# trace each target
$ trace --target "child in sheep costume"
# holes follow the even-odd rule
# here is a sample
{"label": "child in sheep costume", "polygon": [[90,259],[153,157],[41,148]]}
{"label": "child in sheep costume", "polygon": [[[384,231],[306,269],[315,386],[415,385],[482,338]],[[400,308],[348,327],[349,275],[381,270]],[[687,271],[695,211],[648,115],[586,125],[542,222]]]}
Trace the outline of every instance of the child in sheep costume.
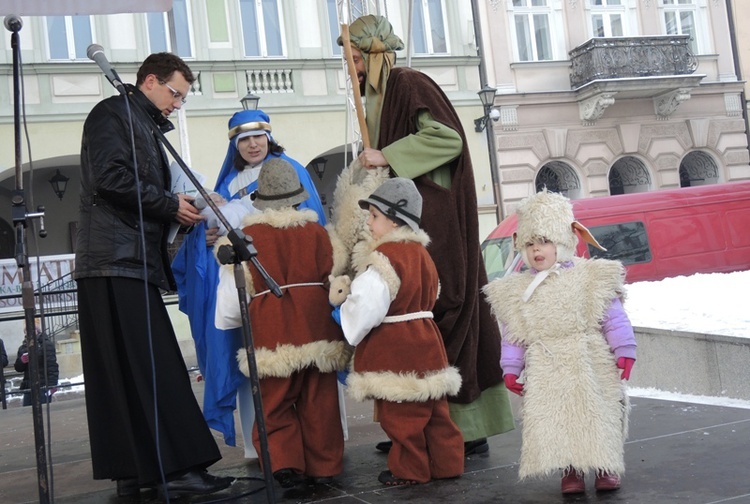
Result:
{"label": "child in sheep costume", "polygon": [[[309,197],[293,167],[283,159],[266,159],[259,173],[257,190],[253,195],[253,205],[262,212],[245,217],[243,232],[257,243],[258,259],[284,293],[280,298],[270,293],[257,269],[244,264],[254,345],[273,474],[282,487],[288,488],[304,482],[303,476],[317,482],[326,482],[342,471],[344,439],[340,420],[336,371],[344,369],[351,357],[351,348],[344,342],[342,331],[330,317],[327,282],[333,266],[332,246],[326,230],[320,225],[315,211],[295,208]],[[217,298],[216,325],[222,329],[241,326],[240,309],[231,265],[221,266]],[[243,347],[237,354],[240,370],[249,377],[246,351]],[[253,430],[253,443],[259,454],[261,449],[257,426]],[[225,236],[216,242],[215,250],[229,242]]]}
{"label": "child in sheep costume", "polygon": [[[530,269],[526,272],[496,279],[485,287],[484,291],[502,328],[502,355],[500,363],[507,388],[523,397],[522,444],[519,478],[547,475],[563,469],[562,493],[580,493],[585,491],[584,474],[590,470],[595,471],[597,490],[614,490],[620,487],[620,476],[624,470],[624,441],[627,434],[628,403],[622,379],[628,380],[635,357],[636,344],[632,328],[622,305],[624,294],[624,267],[617,261],[573,257],[577,242],[576,230],[580,231],[586,240],[598,246],[586,229],[574,220],[571,203],[564,196],[544,190],[524,200],[518,208],[518,227],[514,246]],[[523,369],[524,383],[516,382]]]}
{"label": "child in sheep costume", "polygon": [[450,418],[447,396],[457,394],[461,385],[459,370],[449,365],[441,335],[432,314],[439,288],[437,270],[426,249],[430,239],[419,227],[422,199],[413,182],[404,178],[393,178],[386,181],[359,205],[370,212],[367,221],[371,238],[356,245],[352,258],[357,275],[351,284],[351,292],[340,307],[341,323],[346,339],[356,347],[347,386],[349,394],[357,400],[374,399],[381,427],[394,443],[388,455],[388,470],[381,472],[378,480],[387,485],[425,483],[433,479],[453,478],[463,474],[464,450],[462,433]]}

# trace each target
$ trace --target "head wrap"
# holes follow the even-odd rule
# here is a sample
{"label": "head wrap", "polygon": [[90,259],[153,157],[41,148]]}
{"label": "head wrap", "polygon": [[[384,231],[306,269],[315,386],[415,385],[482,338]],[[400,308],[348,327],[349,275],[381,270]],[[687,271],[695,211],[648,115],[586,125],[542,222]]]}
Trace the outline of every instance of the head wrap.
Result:
{"label": "head wrap", "polygon": [[[232,172],[234,168],[233,162],[237,152],[237,141],[245,136],[264,134],[268,137],[269,142],[272,141],[270,119],[268,115],[262,110],[245,110],[237,112],[228,120],[228,129],[229,143],[225,159],[217,179],[217,183],[214,190],[218,191],[221,184]],[[229,195],[223,194],[221,195],[226,197]]]}
{"label": "head wrap", "polygon": [[[357,18],[349,27],[351,45],[362,53],[366,69],[366,82],[365,91],[368,131],[373,148],[377,146],[380,126],[380,114],[389,74],[395,62],[395,51],[403,49],[404,45],[401,39],[393,33],[392,24],[383,16],[367,15]],[[340,36],[337,41],[340,46],[344,43]]]}

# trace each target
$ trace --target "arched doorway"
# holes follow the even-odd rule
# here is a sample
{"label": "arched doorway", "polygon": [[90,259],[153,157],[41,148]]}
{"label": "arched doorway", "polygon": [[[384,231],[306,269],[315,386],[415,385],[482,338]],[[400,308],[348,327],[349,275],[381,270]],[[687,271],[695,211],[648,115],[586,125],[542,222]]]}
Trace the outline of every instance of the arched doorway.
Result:
{"label": "arched doorway", "polygon": [[630,156],[626,156],[616,161],[610,170],[608,178],[610,191],[610,195],[626,194],[640,192],[647,192],[651,187],[651,180],[649,172],[644,163],[637,158]]}
{"label": "arched doorway", "polygon": [[713,159],[708,153],[700,151],[694,151],[688,153],[681,162],[679,167],[680,187],[687,187],[712,184],[719,183],[719,174],[718,167]]}
{"label": "arched doorway", "polygon": [[574,169],[569,165],[562,161],[551,161],[544,164],[537,174],[535,181],[536,193],[546,187],[548,191],[559,193],[571,199],[577,199],[581,197],[581,186],[580,179]]}

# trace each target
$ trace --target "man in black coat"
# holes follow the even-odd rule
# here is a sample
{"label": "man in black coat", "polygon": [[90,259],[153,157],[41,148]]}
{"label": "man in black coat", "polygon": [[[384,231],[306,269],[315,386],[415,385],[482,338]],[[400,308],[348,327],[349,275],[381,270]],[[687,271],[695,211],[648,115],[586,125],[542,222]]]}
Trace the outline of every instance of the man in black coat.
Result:
{"label": "man in black coat", "polygon": [[222,457],[194,396],[187,370],[160,290],[176,290],[167,255],[167,234],[172,222],[189,227],[201,219],[187,196],[172,193],[167,155],[155,132],[156,127],[164,132],[174,129],[167,116],[184,104],[195,76],[179,57],[167,52],[149,55],[138,70],[136,86],[126,85],[127,96],[114,96],[101,101],[91,111],[84,124],[81,150],[81,193],[74,276],[78,286],[79,318],[88,421],[94,479],[116,479],[118,495],[137,495],[142,487],[154,486],[169,496],[213,493],[230,485],[234,478],[218,478],[205,470]]}

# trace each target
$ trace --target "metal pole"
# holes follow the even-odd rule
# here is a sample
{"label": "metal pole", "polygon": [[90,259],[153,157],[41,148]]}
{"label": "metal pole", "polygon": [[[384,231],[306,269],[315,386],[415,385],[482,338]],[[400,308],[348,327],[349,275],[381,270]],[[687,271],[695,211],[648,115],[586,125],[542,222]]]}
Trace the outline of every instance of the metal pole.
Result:
{"label": "metal pole", "polygon": [[[484,106],[485,127],[488,143],[491,177],[493,189],[493,194],[496,205],[496,212],[497,224],[503,219],[503,203],[499,179],[497,164],[497,158],[496,141],[494,133],[494,128],[490,126],[492,121],[488,118],[489,107]],[[480,80],[482,88],[488,84],[488,79],[483,46],[483,41],[480,21],[479,16],[478,0],[472,0],[471,2],[477,52],[480,60],[479,65]]]}
{"label": "metal pole", "polygon": [[37,340],[34,321],[35,311],[34,293],[27,253],[25,229],[27,225],[27,217],[23,186],[20,116],[20,51],[19,32],[21,28],[20,23],[12,28],[11,41],[13,60],[15,168],[15,188],[11,196],[13,221],[16,233],[15,254],[16,263],[22,272],[22,297],[25,316],[26,338],[27,338],[29,382],[31,396],[39,497],[39,503],[49,504],[48,468],[47,463],[42,408],[40,402],[40,388]]}

